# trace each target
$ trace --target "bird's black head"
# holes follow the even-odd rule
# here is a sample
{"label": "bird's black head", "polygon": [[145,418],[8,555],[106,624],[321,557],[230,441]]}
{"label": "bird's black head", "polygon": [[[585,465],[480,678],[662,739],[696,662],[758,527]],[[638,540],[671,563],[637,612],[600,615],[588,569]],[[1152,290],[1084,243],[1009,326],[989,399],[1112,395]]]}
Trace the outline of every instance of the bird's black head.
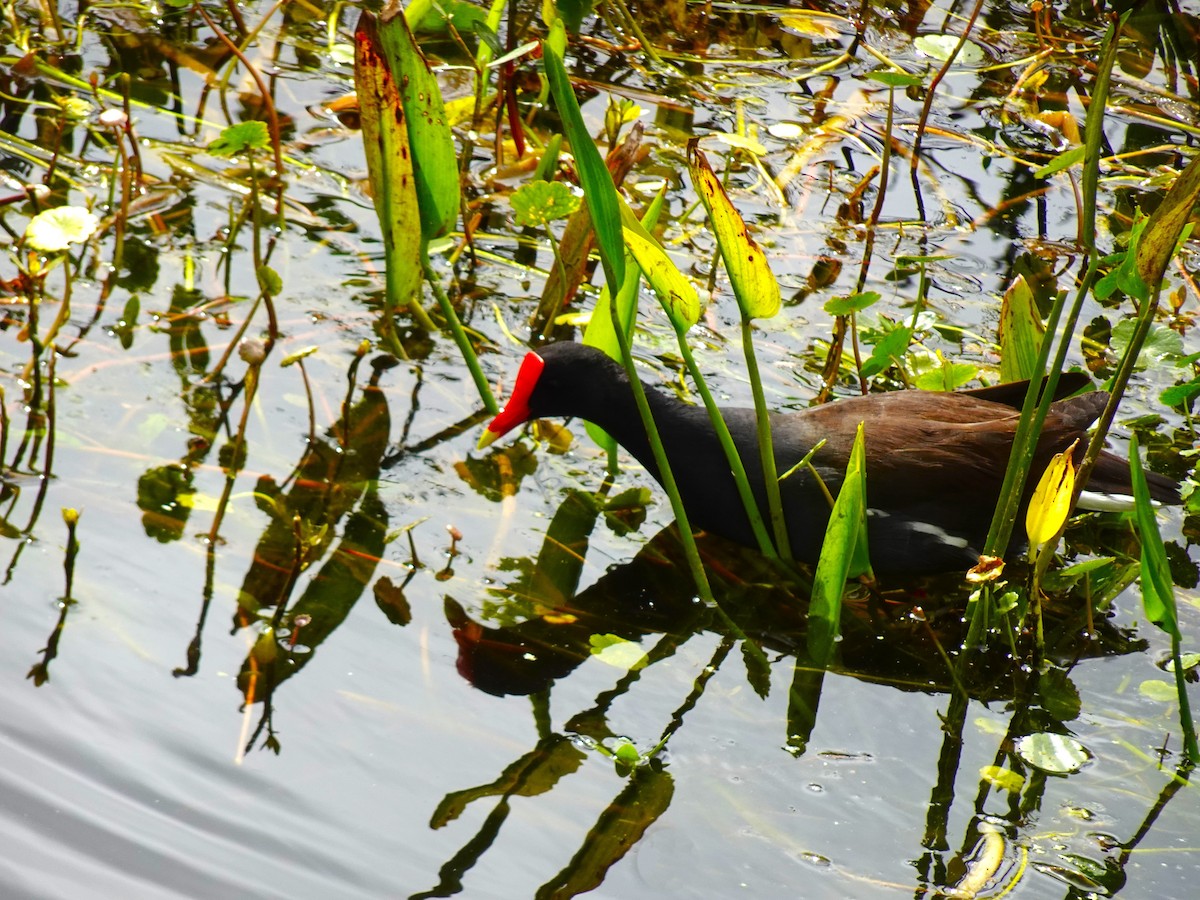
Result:
{"label": "bird's black head", "polygon": [[480,439],[479,448],[485,447],[509,431],[532,419],[553,416],[587,415],[587,398],[610,385],[623,382],[625,378],[622,367],[598,349],[575,342],[564,341],[547,345],[538,351],[527,354],[521,365],[510,398],[503,409],[489,424]]}

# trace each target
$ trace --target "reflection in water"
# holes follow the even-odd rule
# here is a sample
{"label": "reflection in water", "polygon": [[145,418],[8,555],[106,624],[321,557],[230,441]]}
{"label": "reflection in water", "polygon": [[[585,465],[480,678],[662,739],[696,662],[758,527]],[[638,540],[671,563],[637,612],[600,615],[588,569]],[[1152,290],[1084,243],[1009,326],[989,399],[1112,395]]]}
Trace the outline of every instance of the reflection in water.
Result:
{"label": "reflection in water", "polygon": [[[774,658],[796,659],[782,743],[797,757],[804,754],[817,721],[825,672],[807,661],[806,600],[758,555],[708,535],[699,541],[720,610],[697,603],[676,531],[671,527],[659,533],[630,561],[612,568],[586,589],[576,590],[592,531],[605,512],[606,489],[595,495],[570,490],[551,522],[537,560],[508,560],[500,568],[517,574],[506,587],[492,589],[484,605],[498,625],[480,623],[453,597],[445,597],[446,617],[459,647],[458,671],[476,687],[493,695],[532,695],[541,741],[489,784],[447,794],[430,823],[435,829],[458,817],[469,803],[500,797],[481,829],[442,868],[438,885],[413,897],[449,896],[461,889],[463,876],[497,840],[512,797],[547,793],[578,766],[578,745],[610,754],[627,777],[624,788],[598,818],[570,864],[538,890],[538,897],[569,897],[595,887],[669,805],[673,790],[661,753],[743,637]],[[950,694],[944,738],[926,814],[925,852],[915,863],[920,884],[928,886],[982,883],[1013,876],[1004,838],[995,833],[987,800],[998,788],[981,779],[973,816],[956,852],[947,835],[959,774],[969,700],[1010,703],[1010,732],[996,758],[997,768],[1028,774],[1029,784],[1019,805],[1015,793],[1001,817],[1017,828],[1045,789],[1047,779],[1014,754],[1015,737],[1037,731],[1068,732],[1064,723],[1079,714],[1079,697],[1066,672],[1052,666],[1041,674],[1006,651],[991,650],[953,661],[944,649],[958,647],[965,636],[964,591],[949,582],[927,578],[883,595],[864,590],[846,604],[834,672],[908,691]],[[707,632],[720,636],[718,647],[648,753],[632,748],[607,725],[611,704],[632,692],[646,669],[671,657],[683,644]],[[1063,662],[1143,651],[1147,644],[1103,618],[1087,638],[1088,604],[1079,597],[1063,597],[1047,611],[1047,658]],[[552,689],[583,663],[622,641],[640,649],[624,658],[636,661],[613,686],[567,719],[567,734],[552,733],[545,714]],[[750,652],[741,653],[749,685],[763,697],[770,689],[770,675]]]}
{"label": "reflection in water", "polygon": [[[388,512],[379,499],[377,480],[391,429],[386,393],[377,384],[381,373],[393,363],[388,357],[379,359],[358,403],[345,405],[343,418],[331,427],[326,438],[314,441],[282,487],[266,475],[259,479],[257,491],[260,506],[272,517],[256,548],[240,592],[235,629],[268,620],[265,610],[274,610],[238,673],[237,683],[247,704],[263,703],[260,720],[243,745],[248,752],[265,728],[264,747],[279,753],[280,744],[272,726],[273,694],[284,681],[298,674],[313,657],[318,647],[342,624],[372,580],[387,539]],[[328,553],[329,558],[291,607],[288,601],[302,573]],[[343,517],[346,521],[336,547],[333,541]],[[349,373],[352,391],[357,358]]]}

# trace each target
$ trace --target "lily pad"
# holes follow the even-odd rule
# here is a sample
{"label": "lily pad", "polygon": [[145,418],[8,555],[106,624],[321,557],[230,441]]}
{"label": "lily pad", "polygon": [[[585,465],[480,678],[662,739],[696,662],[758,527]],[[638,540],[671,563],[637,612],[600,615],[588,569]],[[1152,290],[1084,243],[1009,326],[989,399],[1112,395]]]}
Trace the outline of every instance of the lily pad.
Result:
{"label": "lily pad", "polygon": [[1016,744],[1016,752],[1028,764],[1050,774],[1069,774],[1079,770],[1090,758],[1090,754],[1078,740],[1065,735],[1054,733],[1035,733],[1020,738]]}
{"label": "lily pad", "polygon": [[70,245],[86,241],[99,227],[99,219],[83,207],[63,206],[43,211],[32,218],[26,227],[24,238],[25,245],[35,250],[48,253],[66,250]]}

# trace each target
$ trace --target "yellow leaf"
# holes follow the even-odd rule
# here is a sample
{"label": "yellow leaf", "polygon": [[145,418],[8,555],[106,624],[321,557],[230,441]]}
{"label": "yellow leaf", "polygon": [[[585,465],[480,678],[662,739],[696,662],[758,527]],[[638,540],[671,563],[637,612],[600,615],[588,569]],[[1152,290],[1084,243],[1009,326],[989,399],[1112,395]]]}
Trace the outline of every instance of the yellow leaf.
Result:
{"label": "yellow leaf", "polygon": [[836,39],[840,33],[834,22],[846,23],[845,19],[821,13],[802,11],[794,13],[780,16],[779,23],[784,27],[805,35],[822,39]]}
{"label": "yellow leaf", "polygon": [[623,231],[627,249],[632,255],[675,325],[685,330],[698,322],[700,308],[699,298],[693,285],[679,270],[658,244],[645,232],[626,226]]}
{"label": "yellow leaf", "polygon": [[1055,455],[1046,468],[1035,490],[1027,511],[1026,528],[1031,548],[1034,549],[1054,538],[1062,528],[1069,513],[1075,484],[1075,470],[1073,462],[1073,454],[1078,444],[1078,439],[1065,451]]}
{"label": "yellow leaf", "polygon": [[769,318],[777,314],[781,305],[781,292],[763,251],[750,235],[744,221],[733,205],[715,173],[694,139],[689,141],[687,153],[692,180],[708,213],[733,290],[742,314],[745,318]]}

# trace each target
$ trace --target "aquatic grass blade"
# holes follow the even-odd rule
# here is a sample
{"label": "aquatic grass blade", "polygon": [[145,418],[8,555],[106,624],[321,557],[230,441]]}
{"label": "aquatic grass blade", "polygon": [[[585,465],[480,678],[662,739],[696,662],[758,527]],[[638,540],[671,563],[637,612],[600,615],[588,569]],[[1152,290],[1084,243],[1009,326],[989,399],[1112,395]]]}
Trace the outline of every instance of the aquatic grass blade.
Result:
{"label": "aquatic grass blade", "polygon": [[[831,513],[814,578],[812,596],[809,609],[807,642],[809,655],[815,665],[823,667],[828,663],[839,631],[842,599],[846,581],[858,560],[866,556],[865,448],[864,425],[860,422],[850,456],[845,477]],[[856,552],[856,544],[865,545]]]}
{"label": "aquatic grass blade", "polygon": [[1136,433],[1131,436],[1129,447],[1130,470],[1135,502],[1135,521],[1141,540],[1141,580],[1143,604],[1147,617],[1159,628],[1174,638],[1180,637],[1170,570],[1140,459]]}
{"label": "aquatic grass blade", "polygon": [[556,19],[549,38],[543,42],[543,60],[547,79],[554,102],[562,120],[563,132],[570,146],[592,219],[607,283],[611,292],[619,291],[624,279],[624,251],[618,195],[610,173],[585,126],[581,112],[557,46],[564,42],[562,21]]}
{"label": "aquatic grass blade", "polygon": [[1179,627],[1173,583],[1164,545],[1159,530],[1145,475],[1141,465],[1137,437],[1133,434],[1129,446],[1130,471],[1135,501],[1135,521],[1141,542],[1141,590],[1144,610],[1148,619],[1170,636],[1173,666],[1180,709],[1180,721],[1187,756],[1192,763],[1200,762],[1200,751],[1192,718],[1181,656],[1182,635]]}

